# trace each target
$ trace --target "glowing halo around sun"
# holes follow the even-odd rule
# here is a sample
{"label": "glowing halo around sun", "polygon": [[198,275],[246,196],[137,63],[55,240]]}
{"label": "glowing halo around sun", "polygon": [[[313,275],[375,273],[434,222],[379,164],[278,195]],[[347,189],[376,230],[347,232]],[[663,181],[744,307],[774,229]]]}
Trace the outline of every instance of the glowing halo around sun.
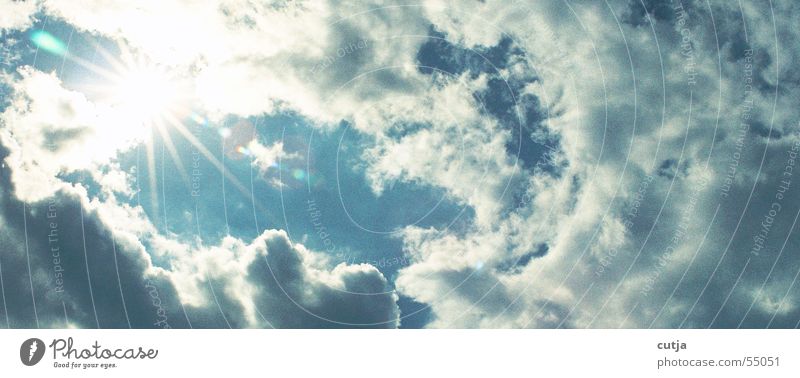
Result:
{"label": "glowing halo around sun", "polygon": [[[241,193],[249,197],[253,196],[244,185],[224,167],[223,163],[188,128],[186,122],[211,127],[207,119],[195,113],[192,105],[197,98],[197,90],[195,82],[184,68],[172,67],[152,60],[124,43],[118,44],[119,51],[112,53],[95,43],[97,57],[87,60],[70,52],[66,43],[43,30],[37,30],[30,35],[30,39],[37,49],[63,58],[88,70],[91,74],[79,85],[92,101],[104,110],[104,138],[101,143],[121,150],[133,146],[144,146],[146,164],[151,204],[154,213],[159,213],[157,182],[155,148],[159,144],[170,156],[186,186],[191,187],[188,174],[173,141],[174,137],[185,139]],[[225,127],[219,127],[217,132],[224,141],[231,131]]]}
{"label": "glowing halo around sun", "polygon": [[143,121],[153,121],[157,119],[162,119],[170,113],[178,111],[180,96],[178,87],[165,72],[154,68],[135,68],[125,73],[111,85],[111,101],[122,110],[124,114]]}
{"label": "glowing halo around sun", "polygon": [[174,69],[151,62],[132,58],[129,53],[124,53],[123,60],[112,63],[112,70],[99,79],[95,85],[100,98],[98,100],[117,110],[126,120],[149,128],[153,126],[161,128],[173,126],[184,121],[192,112],[191,107],[194,91],[190,80],[180,74]]}

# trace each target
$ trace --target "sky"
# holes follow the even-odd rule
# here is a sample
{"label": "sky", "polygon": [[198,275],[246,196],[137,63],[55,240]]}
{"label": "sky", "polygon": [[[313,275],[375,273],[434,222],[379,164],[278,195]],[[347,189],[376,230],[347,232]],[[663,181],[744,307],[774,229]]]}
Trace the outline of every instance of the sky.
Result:
{"label": "sky", "polygon": [[790,0],[756,1],[622,0],[482,1],[397,3],[333,1],[16,1],[2,0],[0,12],[0,327],[15,328],[797,328],[800,323],[800,237],[795,229],[800,212],[795,165],[800,148],[800,80],[798,35],[799,5]]}

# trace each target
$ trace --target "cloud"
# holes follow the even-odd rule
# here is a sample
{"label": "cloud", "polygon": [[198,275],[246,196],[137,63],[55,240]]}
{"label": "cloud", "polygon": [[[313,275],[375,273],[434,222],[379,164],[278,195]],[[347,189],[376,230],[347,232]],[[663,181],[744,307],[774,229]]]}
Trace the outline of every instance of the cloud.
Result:
{"label": "cloud", "polygon": [[[782,1],[774,11],[761,6],[685,1],[678,7],[661,1],[623,2],[472,2],[453,7],[439,1],[396,7],[315,2],[274,3],[169,1],[153,5],[89,1],[79,5],[45,1],[43,11],[88,32],[100,34],[194,79],[201,109],[216,119],[296,112],[325,132],[343,124],[363,138],[361,161],[365,179],[376,196],[396,181],[444,189],[452,199],[475,212],[457,227],[406,227],[398,234],[412,263],[400,271],[394,283],[399,292],[433,309],[432,327],[683,327],[790,326],[798,316],[795,289],[796,268],[788,252],[798,244],[790,225],[798,206],[782,201],[780,213],[770,214],[797,139],[797,69],[789,63],[799,50],[776,42],[796,40],[791,20],[798,6]],[[11,84],[16,94],[3,115],[2,143],[10,150],[6,161],[17,198],[31,204],[81,190],[59,179],[59,174],[91,169],[108,190],[105,201],[72,193],[104,224],[138,268],[136,287],[144,285],[142,301],[153,294],[147,282],[157,283],[169,319],[193,318],[199,326],[397,326],[396,298],[387,279],[370,265],[332,265],[325,256],[289,241],[284,231],[266,231],[250,242],[230,237],[211,247],[157,233],[141,209],[113,203],[113,193],[130,193],[126,175],[107,162],[142,136],[110,134],[105,127],[115,110],[89,101],[78,92],[65,90],[54,76],[23,67]],[[284,155],[282,144],[263,145],[253,140],[248,146],[262,172]],[[768,215],[775,223],[763,237],[766,253],[750,253]],[[84,324],[92,324],[83,295],[72,308]],[[9,264],[21,264],[23,251],[18,250]],[[15,279],[11,288],[21,288],[26,283]]]}
{"label": "cloud", "polygon": [[[84,94],[66,89],[54,74],[47,74],[26,66],[19,69],[19,78],[6,75],[6,81],[13,90],[10,106],[6,108],[0,116],[4,126],[0,133],[0,140],[11,152],[3,161],[12,169],[12,181],[15,189],[14,193],[21,199],[27,201],[39,201],[51,195],[64,185],[57,175],[92,169],[113,160],[117,154],[126,150],[143,140],[148,130],[141,125],[133,121],[117,108],[89,101]],[[121,190],[124,186],[115,183],[116,189]],[[104,177],[107,182],[112,177]]]}
{"label": "cloud", "polygon": [[[3,310],[11,327],[63,327],[67,326],[115,328],[252,327],[310,328],[347,327],[397,327],[398,321],[397,296],[390,290],[383,275],[372,266],[340,264],[331,268],[325,257],[289,241],[283,231],[267,231],[249,243],[228,236],[219,246],[194,246],[175,241],[158,234],[139,208],[108,201],[90,200],[81,186],[62,189],[42,201],[24,204],[3,191],[1,220],[5,227],[1,237],[10,248],[2,255],[3,291],[8,304]],[[164,255],[172,258],[167,266],[158,266]]]}
{"label": "cloud", "polygon": [[[775,223],[770,257],[748,258],[747,252],[779,185],[776,179],[796,136],[767,146],[766,131],[772,126],[772,137],[794,133],[796,113],[784,111],[773,113],[770,108],[794,97],[797,85],[784,81],[780,97],[768,84],[747,93],[749,67],[764,83],[775,82],[775,50],[768,10],[747,8],[746,21],[760,25],[748,30],[756,58],[748,61],[740,44],[741,26],[718,34],[727,61],[720,67],[717,62],[715,41],[705,8],[684,1],[685,14],[671,8],[650,14],[652,25],[633,18],[641,5],[627,2],[580,4],[570,8],[551,2],[512,6],[498,2],[473,3],[474,9],[453,9],[432,1],[426,13],[452,42],[470,46],[497,44],[507,34],[522,46],[541,80],[527,86],[555,115],[544,124],[558,136],[567,166],[560,178],[535,177],[530,180],[532,201],[495,225],[463,234],[429,231],[423,244],[419,242],[419,229],[406,231],[407,248],[418,260],[397,278],[399,291],[432,306],[436,319],[431,326],[536,327],[765,326],[777,311],[776,325],[785,326],[799,315],[789,312],[795,267],[777,270],[789,258],[777,251],[782,241],[796,243],[788,226],[796,209],[788,210],[780,226]],[[550,246],[547,255],[532,261],[520,260],[521,269],[505,271],[502,257],[515,259],[513,245],[535,246],[527,232]],[[749,134],[763,126],[763,137],[749,137],[745,151],[737,154],[736,139],[744,114]],[[722,5],[712,8],[718,24],[736,25],[737,9]],[[734,193],[721,196],[727,166],[738,164]],[[761,301],[786,294],[786,308],[766,311]],[[659,175],[657,168],[668,161],[680,168],[681,175]],[[508,243],[504,246],[487,243],[488,233]],[[754,110],[742,110],[745,95],[754,101]],[[788,35],[786,19],[778,19],[782,35]],[[780,77],[792,77],[794,70],[782,65],[788,72],[776,72]],[[747,315],[735,312],[756,302]],[[481,295],[462,289],[476,284]],[[749,188],[757,185],[757,195],[749,199]],[[763,285],[764,291],[756,300],[752,294]],[[642,292],[646,282],[658,289]],[[468,257],[484,249],[480,259]],[[487,20],[470,14],[492,15]]]}
{"label": "cloud", "polygon": [[282,142],[278,142],[270,146],[264,146],[256,140],[253,140],[246,146],[253,158],[251,165],[258,168],[262,174],[266,173],[270,168],[275,168],[282,159],[289,159],[297,156],[294,154],[289,154],[284,151]]}
{"label": "cloud", "polygon": [[370,265],[347,265],[343,263],[330,269],[324,256],[309,251],[299,244],[292,244],[284,231],[268,230],[250,243],[228,237],[218,246],[198,249],[187,255],[183,245],[172,253],[180,253],[171,259],[174,270],[169,274],[178,287],[178,293],[186,304],[193,307],[219,306],[230,325],[238,327],[263,327],[270,326],[284,328],[325,327],[396,327],[398,323],[397,296],[387,289],[387,281],[377,269]]}
{"label": "cloud", "polygon": [[[27,67],[20,69],[18,77],[6,77],[14,91],[11,104],[2,114],[3,175],[2,205],[3,241],[12,248],[3,255],[3,290],[8,302],[6,321],[16,327],[225,327],[397,327],[398,321],[397,296],[391,290],[384,276],[372,265],[334,265],[323,256],[290,242],[284,231],[268,231],[249,243],[232,237],[225,238],[220,245],[204,246],[159,233],[142,208],[118,201],[117,194],[132,195],[132,177],[118,166],[116,156],[143,139],[140,133],[148,131],[140,124],[120,125],[117,121],[124,120],[115,108],[90,101],[80,93],[65,89],[56,77]],[[267,160],[284,155],[281,144],[266,147],[253,140],[249,145],[257,156],[254,164],[268,164]],[[67,174],[86,171],[104,190],[103,195],[90,194],[84,185],[73,183]]]}
{"label": "cloud", "polygon": [[31,25],[33,20],[33,16],[37,10],[37,2],[32,0],[25,1],[3,0],[0,4],[0,32],[4,31],[4,29],[23,29]]}
{"label": "cloud", "polygon": [[[365,15],[363,12],[364,3],[356,9],[345,4],[320,2],[264,3],[230,0],[230,1],[198,3],[182,1],[168,1],[155,6],[134,6],[125,2],[88,2],[83,6],[67,5],[56,1],[43,3],[46,12],[61,18],[80,29],[109,37],[175,70],[192,72],[196,79],[197,92],[204,108],[217,118],[230,114],[246,117],[288,108],[296,109],[317,120],[332,122],[352,114],[368,102],[379,102],[392,93],[411,89],[414,76],[413,54],[421,41],[416,35],[424,32],[426,26],[415,7],[375,7]],[[356,73],[386,67],[393,67],[353,80]],[[196,19],[204,19],[203,25],[195,23]],[[396,57],[406,57],[407,61],[398,61]],[[119,22],[108,21],[119,17]]]}

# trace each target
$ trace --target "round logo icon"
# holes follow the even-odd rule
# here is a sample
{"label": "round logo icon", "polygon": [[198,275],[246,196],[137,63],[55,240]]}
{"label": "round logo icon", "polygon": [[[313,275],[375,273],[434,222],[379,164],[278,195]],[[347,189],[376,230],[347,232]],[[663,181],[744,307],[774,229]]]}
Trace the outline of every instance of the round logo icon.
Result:
{"label": "round logo icon", "polygon": [[44,355],[45,351],[45,345],[43,341],[37,338],[32,338],[23,342],[20,348],[20,358],[23,364],[27,366],[31,366],[35,365],[40,362]]}

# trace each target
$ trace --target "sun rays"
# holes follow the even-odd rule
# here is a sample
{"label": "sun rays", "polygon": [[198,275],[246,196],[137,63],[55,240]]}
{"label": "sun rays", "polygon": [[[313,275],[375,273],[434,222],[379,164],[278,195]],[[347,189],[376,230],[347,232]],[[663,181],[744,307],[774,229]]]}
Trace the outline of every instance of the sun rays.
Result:
{"label": "sun rays", "polygon": [[[172,130],[187,141],[229,182],[248,199],[253,200],[253,195],[224,165],[187,127],[187,122],[210,125],[207,119],[198,114],[192,106],[196,101],[196,90],[192,80],[175,69],[150,60],[123,45],[119,46],[120,51],[113,53],[97,43],[92,43],[96,55],[90,60],[71,54],[68,46],[54,36],[44,31],[37,31],[31,34],[31,40],[38,48],[84,68],[92,74],[79,85],[95,102],[111,109],[117,122],[111,122],[103,127],[137,128],[139,130],[122,130],[111,135],[125,136],[136,135],[137,142],[144,146],[150,202],[149,206],[152,214],[160,214],[158,174],[156,168],[156,145],[159,141],[168,154],[187,190],[191,192],[191,180],[171,135]],[[219,126],[218,134],[222,137],[224,143],[226,128]],[[162,169],[162,176],[167,175],[166,171]]]}

